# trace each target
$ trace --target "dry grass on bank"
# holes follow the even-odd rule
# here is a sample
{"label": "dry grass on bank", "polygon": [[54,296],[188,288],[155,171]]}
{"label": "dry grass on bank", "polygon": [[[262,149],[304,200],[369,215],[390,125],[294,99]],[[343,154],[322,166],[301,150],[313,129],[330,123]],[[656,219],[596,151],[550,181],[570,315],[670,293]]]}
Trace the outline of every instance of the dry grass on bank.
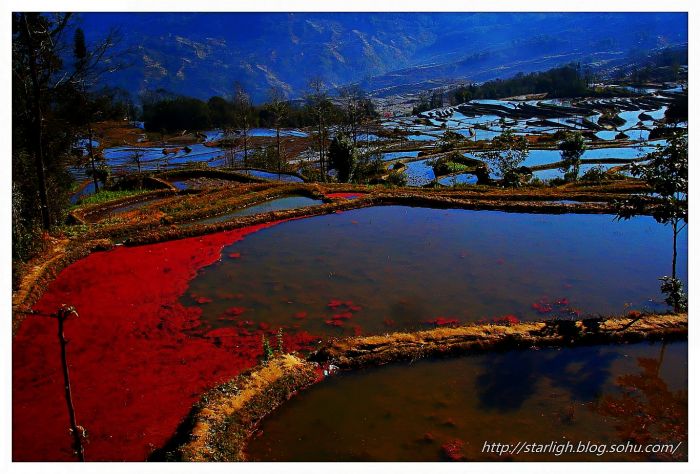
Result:
{"label": "dry grass on bank", "polygon": [[310,356],[310,360],[333,364],[345,369],[382,364],[398,360],[417,359],[422,357],[448,355],[459,353],[555,346],[569,346],[627,342],[665,338],[670,339],[687,337],[688,314],[661,315],[651,314],[632,317],[601,319],[586,319],[578,321],[556,320],[537,322],[524,322],[511,325],[479,324],[457,327],[444,327],[425,331],[339,339],[323,347]]}
{"label": "dry grass on bank", "polygon": [[176,459],[187,461],[242,461],[246,459],[243,450],[247,438],[259,421],[291,397],[299,390],[311,384],[317,379],[316,366],[293,355],[286,354],[278,356],[266,363],[206,393],[195,409],[194,422],[189,441],[171,454]]}

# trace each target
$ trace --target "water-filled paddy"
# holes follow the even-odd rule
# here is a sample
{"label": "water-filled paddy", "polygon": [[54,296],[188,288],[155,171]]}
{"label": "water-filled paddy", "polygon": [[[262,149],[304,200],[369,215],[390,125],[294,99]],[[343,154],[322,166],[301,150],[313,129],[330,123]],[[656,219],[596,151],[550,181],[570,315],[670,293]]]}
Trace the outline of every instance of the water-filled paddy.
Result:
{"label": "water-filled paddy", "polygon": [[415,134],[406,136],[407,140],[418,141],[436,141],[438,140],[438,136],[434,135],[420,134]]}
{"label": "water-filled paddy", "polygon": [[[587,149],[582,155],[581,159],[637,159],[657,149],[653,146],[646,145],[635,147],[615,147]],[[407,184],[411,186],[423,186],[431,182],[435,179],[433,168],[429,164],[430,158],[406,163]],[[561,151],[552,149],[531,149],[522,165],[530,167],[556,163],[562,160]],[[537,171],[532,174],[541,179],[550,179],[562,176],[562,172],[557,168]],[[468,175],[459,175],[456,182],[468,184],[476,183],[476,177]],[[464,153],[465,156],[479,160],[484,160],[484,156],[479,153]],[[451,176],[439,179],[440,184],[449,185],[454,181]],[[582,173],[597,165],[583,164],[580,169]],[[602,165],[605,169],[620,165],[620,163]],[[491,178],[498,179],[497,173],[491,172]]]}
{"label": "water-filled paddy", "polygon": [[270,171],[251,169],[238,170],[241,173],[260,178],[277,181],[288,182],[303,182],[304,180],[298,176],[286,173],[275,173]]}
{"label": "water-filled paddy", "polygon": [[[252,128],[246,133],[250,137],[275,137],[277,132],[276,129],[268,128]],[[212,141],[224,139],[226,134],[221,130],[210,130],[202,133],[206,136],[206,141]],[[294,129],[280,129],[280,136],[285,137],[308,137],[307,133],[303,131]],[[237,138],[242,138],[241,132],[233,135]]]}
{"label": "water-filled paddy", "polygon": [[[638,147],[617,147],[586,149],[580,159],[586,160],[589,159],[636,159],[656,150],[653,146],[640,146]],[[523,164],[529,167],[559,162],[563,159],[560,150],[536,150],[530,150]],[[478,154],[473,156],[478,158]]]}
{"label": "water-filled paddy", "polygon": [[[103,151],[103,155],[108,165],[115,170],[128,170],[133,171],[138,168],[133,158],[138,155],[142,171],[162,170],[178,168],[189,162],[213,162],[222,156],[223,150],[217,147],[212,147],[199,143],[187,146],[190,151],[186,151],[185,146],[177,147],[120,147],[108,148]],[[163,150],[169,151],[164,155]]]}
{"label": "water-filled paddy", "polygon": [[70,196],[69,200],[71,204],[76,204],[84,197],[95,193],[95,185],[94,181],[87,182],[89,183],[84,184],[74,193]]}
{"label": "water-filled paddy", "polygon": [[418,156],[419,150],[413,151],[404,151],[388,152],[382,153],[381,157],[382,161],[388,161],[397,159],[402,158],[414,158]]}
{"label": "water-filled paddy", "polygon": [[596,132],[595,135],[598,138],[604,140],[614,140],[615,138],[619,133],[618,131],[614,130],[601,130],[603,131]]}
{"label": "water-filled paddy", "polygon": [[448,186],[453,186],[459,184],[476,184],[478,181],[478,177],[472,174],[464,173],[461,174],[443,177],[438,180],[441,185]]}
{"label": "water-filled paddy", "polygon": [[[523,320],[561,315],[622,313],[630,309],[665,308],[648,300],[661,300],[657,279],[671,270],[671,232],[648,216],[618,223],[609,215],[532,215],[488,211],[442,210],[393,206],[360,209],[283,223],[255,234],[224,249],[221,261],[200,271],[181,300],[183,305],[201,308],[203,323],[210,328],[262,324],[321,334],[381,333],[388,330],[422,328],[441,317],[466,322],[512,314]],[[687,243],[684,234],[680,240],[680,276],[685,280]]]}
{"label": "water-filled paddy", "polygon": [[303,196],[289,196],[280,198],[273,199],[239,209],[229,213],[192,222],[187,224],[209,224],[223,222],[236,217],[250,216],[268,212],[286,210],[299,208],[322,204],[323,201]]}
{"label": "water-filled paddy", "polygon": [[428,163],[429,159],[419,160],[406,163],[405,173],[407,177],[407,184],[410,186],[422,186],[429,183],[435,179],[434,169]]}
{"label": "water-filled paddy", "polygon": [[[687,343],[657,344],[637,344],[484,354],[453,359],[432,359],[406,364],[399,364],[338,375],[301,393],[266,419],[248,446],[248,455],[251,460],[278,461],[435,461],[448,459],[448,452],[462,460],[581,461],[648,460],[647,455],[611,454],[600,456],[593,454],[524,454],[502,457],[482,452],[483,443],[561,442],[625,443],[631,431],[638,443],[646,427],[661,442],[679,441],[662,428],[664,421],[687,427]],[[612,413],[626,389],[638,403],[628,403],[628,409]],[[687,457],[686,438],[678,453],[680,458]],[[663,404],[665,419],[657,416]]]}
{"label": "water-filled paddy", "polygon": [[[564,173],[558,168],[547,169],[534,171],[532,173],[533,178],[536,178],[542,180],[549,180],[557,178],[563,178]],[[623,165],[619,164],[582,164],[579,169],[579,178],[588,171],[594,168],[598,168],[606,171],[614,167],[618,167]]]}

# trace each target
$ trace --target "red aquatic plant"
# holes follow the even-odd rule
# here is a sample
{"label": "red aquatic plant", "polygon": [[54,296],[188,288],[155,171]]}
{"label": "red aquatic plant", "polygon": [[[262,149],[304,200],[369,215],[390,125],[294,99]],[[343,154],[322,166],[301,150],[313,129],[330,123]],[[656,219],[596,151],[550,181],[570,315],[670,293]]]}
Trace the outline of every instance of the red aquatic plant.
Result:
{"label": "red aquatic plant", "polygon": [[341,300],[335,299],[331,299],[327,305],[329,308],[334,309],[339,307],[343,305],[344,304]]}
{"label": "red aquatic plant", "polygon": [[450,460],[453,461],[461,461],[465,459],[463,451],[464,447],[464,442],[460,439],[455,439],[445,443],[441,446],[442,453]]}
{"label": "red aquatic plant", "polygon": [[327,198],[336,199],[354,199],[360,197],[364,195],[364,193],[328,193],[325,195]]}
{"label": "red aquatic plant", "polygon": [[336,320],[347,320],[352,318],[352,313],[348,312],[343,312],[341,313],[333,314],[331,319]]}
{"label": "red aquatic plant", "polygon": [[226,308],[225,314],[234,317],[239,316],[246,312],[246,307],[234,306],[227,309]]}
{"label": "red aquatic plant", "polygon": [[500,325],[504,325],[508,326],[517,324],[521,321],[516,316],[512,314],[508,314],[500,317],[496,317],[492,319],[492,323],[495,324]]}
{"label": "red aquatic plant", "polygon": [[314,344],[317,344],[321,340],[319,336],[310,333],[306,331],[297,331],[295,332],[285,333],[284,337],[285,345],[285,349],[288,351],[309,350]]}
{"label": "red aquatic plant", "polygon": [[212,302],[213,300],[210,298],[203,296],[196,296],[194,299],[197,304],[207,304]]}
{"label": "red aquatic plant", "polygon": [[541,314],[546,314],[552,312],[552,305],[547,302],[546,299],[543,299],[537,302],[533,303],[532,303],[531,307],[536,311]]}
{"label": "red aquatic plant", "polygon": [[459,320],[455,318],[438,317],[434,319],[424,321],[424,324],[433,325],[437,327],[444,326],[453,326],[459,324]]}
{"label": "red aquatic plant", "polygon": [[[80,323],[70,327],[71,342],[67,347],[75,407],[80,410],[82,424],[90,434],[85,456],[91,460],[145,460],[152,450],[164,444],[171,436],[192,405],[207,388],[231,378],[255,364],[261,354],[260,331],[242,327],[224,328],[199,335],[190,332],[200,325],[202,310],[199,306],[186,307],[179,301],[198,271],[220,259],[222,249],[251,233],[276,223],[270,223],[203,236],[135,247],[122,246],[109,251],[94,253],[64,269],[48,287],[33,309],[38,312],[50,314],[67,301],[80,312]],[[13,461],[74,460],[65,406],[56,402],[64,392],[54,322],[48,318],[27,318],[19,328],[12,345],[12,437]],[[307,342],[304,337],[295,342],[290,334],[290,346]]]}
{"label": "red aquatic plant", "polygon": [[326,306],[330,309],[337,310],[345,310],[345,312],[358,312],[362,310],[361,306],[357,305],[351,300],[345,300],[345,301],[337,299],[331,299]]}
{"label": "red aquatic plant", "polygon": [[328,319],[330,320],[325,320],[325,324],[332,326],[340,327],[344,325],[344,323],[342,320],[334,319]]}

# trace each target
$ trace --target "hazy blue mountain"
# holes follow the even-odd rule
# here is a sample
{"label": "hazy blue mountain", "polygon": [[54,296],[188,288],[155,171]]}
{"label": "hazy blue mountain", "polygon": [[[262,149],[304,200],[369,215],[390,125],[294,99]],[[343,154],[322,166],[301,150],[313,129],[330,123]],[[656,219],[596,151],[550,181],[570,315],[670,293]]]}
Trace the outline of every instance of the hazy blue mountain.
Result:
{"label": "hazy blue mountain", "polygon": [[84,13],[79,18],[89,40],[98,38],[111,26],[119,27],[123,37],[120,47],[131,50],[132,67],[112,75],[108,80],[135,93],[147,89],[164,88],[174,92],[205,98],[230,94],[234,81],[239,81],[252,91],[256,100],[263,100],[270,86],[281,86],[291,96],[301,95],[311,77],[322,77],[330,86],[360,81],[366,87],[390,92],[457,79],[481,81],[511,75],[519,71],[539,70],[572,61],[600,64],[623,57],[633,51],[652,49],[687,42],[687,15],[667,13],[434,13],[141,13]]}

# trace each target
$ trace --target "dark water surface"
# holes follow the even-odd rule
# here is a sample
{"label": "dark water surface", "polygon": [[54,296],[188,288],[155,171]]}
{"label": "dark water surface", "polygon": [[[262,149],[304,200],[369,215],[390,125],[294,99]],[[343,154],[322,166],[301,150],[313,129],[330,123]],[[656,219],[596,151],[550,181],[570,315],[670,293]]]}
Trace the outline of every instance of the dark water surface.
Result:
{"label": "dark water surface", "polygon": [[[524,454],[507,457],[481,452],[485,441],[514,444],[518,442],[561,442],[624,443],[631,430],[639,440],[646,428],[665,443],[674,437],[663,429],[659,412],[683,426],[687,417],[687,342],[663,345],[658,343],[492,353],[449,359],[431,359],[408,364],[398,364],[337,375],[307,390],[285,404],[264,421],[249,445],[248,454],[251,460],[274,461],[437,461],[447,459],[445,445],[451,443],[463,460],[582,461],[647,460],[652,458],[645,454]],[[610,407],[620,407],[623,391],[635,402],[626,404],[626,409],[611,414]],[[677,453],[687,459],[687,445],[684,441]],[[642,429],[641,416],[646,417]]]}
{"label": "dark water surface", "polygon": [[[202,307],[204,325],[215,328],[238,324],[240,319],[319,334],[366,334],[427,327],[438,316],[467,322],[513,314],[520,319],[539,319],[557,316],[572,317],[594,314],[620,314],[633,309],[664,309],[658,278],[671,272],[672,230],[645,216],[617,223],[611,215],[545,215],[463,210],[442,210],[396,206],[383,206],[285,222],[260,231],[224,249],[221,261],[200,271],[181,300],[185,305]],[[685,231],[679,241],[679,275],[685,282],[687,271],[687,239]]]}

